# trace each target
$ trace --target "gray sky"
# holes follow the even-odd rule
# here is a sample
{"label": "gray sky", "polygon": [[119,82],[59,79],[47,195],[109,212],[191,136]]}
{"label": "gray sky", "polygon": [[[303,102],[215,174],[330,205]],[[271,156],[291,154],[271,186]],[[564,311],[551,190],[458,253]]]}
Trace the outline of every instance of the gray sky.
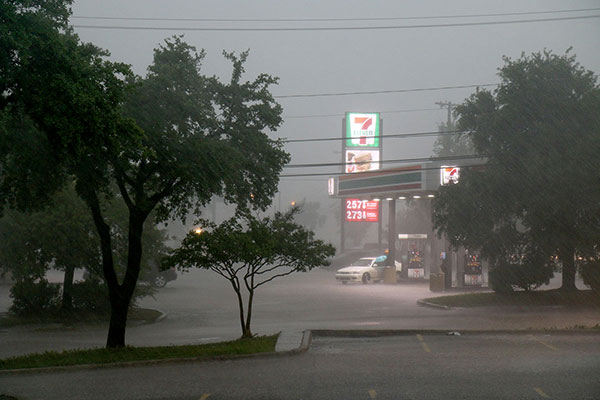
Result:
{"label": "gray sky", "polygon": [[[152,50],[169,35],[184,33],[186,42],[207,51],[204,67],[205,74],[228,77],[231,67],[221,56],[222,49],[239,52],[250,48],[250,56],[246,66],[248,80],[263,72],[280,77],[280,84],[272,90],[277,95],[373,91],[498,83],[497,69],[503,65],[502,56],[517,57],[523,52],[528,53],[548,49],[562,55],[571,45],[580,63],[597,74],[600,70],[600,18],[563,21],[475,26],[372,30],[245,32],[153,30],[114,30],[75,28],[82,38],[110,51],[113,59],[131,64],[136,73],[143,74],[152,57]],[[529,12],[600,8],[600,1],[510,0],[496,1],[466,0],[396,1],[332,0],[310,1],[266,0],[241,1],[153,0],[74,0],[73,16],[114,17],[266,19],[337,18],[395,18]],[[386,94],[281,99],[285,122],[275,136],[292,139],[340,136],[342,114],[347,111],[380,111],[384,120],[384,134],[432,131],[446,119],[446,112],[437,108],[435,101],[462,102],[474,89],[447,90]],[[414,19],[377,21],[291,22],[239,22],[151,21],[72,19],[74,25],[114,25],[157,27],[249,27],[256,28],[279,27],[339,27],[428,25],[598,15],[599,11],[530,15],[512,15],[493,17]],[[339,141],[304,144],[288,144],[287,149],[292,155],[292,163],[340,162]],[[282,179],[282,203],[304,198],[323,201],[326,197],[326,178]],[[388,140],[384,145],[384,159],[431,156],[433,138]],[[292,169],[283,173],[328,172],[335,169]],[[289,118],[285,117],[323,115],[341,114],[333,117]],[[436,109],[408,112],[388,112],[415,109]]]}

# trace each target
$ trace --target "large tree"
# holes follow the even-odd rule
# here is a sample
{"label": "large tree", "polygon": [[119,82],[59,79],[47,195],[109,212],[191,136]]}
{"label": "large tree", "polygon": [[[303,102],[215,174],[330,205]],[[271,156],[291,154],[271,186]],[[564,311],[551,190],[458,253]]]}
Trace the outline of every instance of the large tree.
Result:
{"label": "large tree", "polygon": [[[242,219],[238,215],[218,226],[207,221],[203,222],[204,230],[200,233],[192,231],[184,238],[181,247],[171,252],[170,256],[165,259],[165,264],[186,270],[193,267],[208,269],[220,275],[229,281],[237,297],[242,337],[252,337],[251,323],[255,290],[277,278],[297,272],[305,272],[319,266],[328,264],[327,259],[335,254],[335,247],[314,238],[314,233],[294,222],[294,217],[299,211],[299,207],[292,207],[287,213],[276,212],[274,217],[258,218],[247,213]],[[247,298],[244,306],[244,292]]]}
{"label": "large tree", "polygon": [[237,57],[232,54],[225,54],[233,63],[233,71],[230,83],[222,83],[215,78],[207,78],[200,73],[200,65],[203,55],[177,37],[155,50],[154,63],[149,67],[147,76],[134,82],[124,107],[127,116],[131,117],[143,131],[138,140],[121,147],[110,155],[110,174],[115,179],[121,197],[129,209],[129,241],[127,267],[124,279],[120,282],[114,271],[111,231],[103,216],[97,190],[82,185],[82,193],[91,209],[100,236],[105,280],[108,284],[112,308],[107,347],[123,346],[128,306],[138,278],[142,253],[141,240],[143,224],[154,209],[159,222],[173,216],[185,217],[191,209],[196,211],[208,202],[213,195],[220,195],[242,209],[267,207],[277,187],[278,175],[290,156],[282,150],[282,143],[269,138],[264,130],[275,130],[281,122],[281,108],[272,98],[268,88],[277,80],[262,73],[254,81],[242,82],[243,66],[247,53]]}
{"label": "large tree", "polygon": [[447,235],[453,244],[480,251],[496,262],[515,260],[544,260],[548,268],[553,268],[556,255],[562,264],[562,290],[575,290],[575,255],[593,247],[600,239],[600,115],[600,89],[595,75],[578,64],[573,56],[566,54],[561,56],[545,51],[513,60],[507,58],[499,73],[502,82],[495,91],[479,90],[457,109],[459,129],[467,131],[476,152],[487,158],[487,166],[462,170],[459,184],[441,188],[434,202],[433,218],[435,226]]}
{"label": "large tree", "polygon": [[[225,54],[234,63],[231,81],[227,83],[200,75],[202,55],[176,37],[156,50],[154,61],[145,78],[134,78],[126,65],[106,61],[106,53],[90,44],[82,44],[66,25],[69,1],[54,2],[14,0],[1,4],[0,15],[9,39],[0,59],[0,72],[4,78],[0,113],[2,126],[0,179],[1,203],[28,208],[38,205],[27,196],[30,187],[20,182],[43,182],[43,178],[31,179],[36,169],[4,168],[21,162],[15,142],[27,132],[14,122],[14,115],[32,123],[52,158],[50,188],[56,191],[67,176],[75,176],[77,191],[90,209],[100,238],[104,278],[109,288],[111,304],[111,318],[107,341],[107,347],[124,346],[128,306],[138,279],[142,249],[142,227],[153,210],[160,221],[174,215],[183,216],[206,203],[214,193],[243,208],[266,208],[275,190],[279,172],[288,159],[281,142],[270,139],[266,131],[276,129],[281,122],[281,108],[272,98],[268,88],[277,80],[263,73],[252,81],[242,82],[243,64],[247,55]],[[114,198],[113,183],[118,187],[119,196],[128,208],[128,259],[124,278],[120,280],[115,270],[114,249],[111,225],[106,219],[102,207],[103,197]],[[40,201],[48,197],[46,191],[41,191]]]}

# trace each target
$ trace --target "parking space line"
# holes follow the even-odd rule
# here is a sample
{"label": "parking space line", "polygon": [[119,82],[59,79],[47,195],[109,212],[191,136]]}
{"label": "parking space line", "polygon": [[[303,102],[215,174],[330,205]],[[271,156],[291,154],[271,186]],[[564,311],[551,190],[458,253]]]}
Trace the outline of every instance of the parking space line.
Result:
{"label": "parking space line", "polygon": [[546,394],[541,388],[533,388],[541,397],[546,399],[550,399],[551,397]]}
{"label": "parking space line", "polygon": [[375,390],[369,390],[368,392],[371,399],[375,399],[377,396],[377,394]]}
{"label": "parking space line", "polygon": [[205,400],[211,395],[208,393],[204,393],[200,398],[199,400]]}
{"label": "parking space line", "polygon": [[533,336],[532,337],[533,339],[539,343],[550,349],[555,350],[553,351],[557,351],[559,350],[558,348],[543,341]]}
{"label": "parking space line", "polygon": [[416,336],[417,338],[420,342],[425,352],[426,352],[430,353],[431,351],[429,347],[425,342],[422,335],[418,334]]}

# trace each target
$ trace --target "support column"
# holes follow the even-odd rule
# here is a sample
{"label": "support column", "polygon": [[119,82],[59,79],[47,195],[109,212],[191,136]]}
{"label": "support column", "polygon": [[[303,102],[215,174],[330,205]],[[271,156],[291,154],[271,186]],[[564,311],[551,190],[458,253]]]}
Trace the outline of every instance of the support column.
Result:
{"label": "support column", "polygon": [[397,280],[395,264],[396,256],[396,250],[395,246],[397,234],[396,231],[396,198],[388,201],[388,249],[389,251],[387,256],[389,263],[384,272],[384,283],[396,283]]}

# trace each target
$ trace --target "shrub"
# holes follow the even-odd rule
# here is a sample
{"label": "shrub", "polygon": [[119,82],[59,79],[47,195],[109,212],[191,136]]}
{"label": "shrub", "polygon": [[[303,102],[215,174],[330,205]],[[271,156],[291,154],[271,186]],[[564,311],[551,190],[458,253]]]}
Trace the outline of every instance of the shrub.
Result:
{"label": "shrub", "polygon": [[72,302],[74,310],[83,311],[87,311],[99,314],[108,314],[110,310],[110,305],[107,286],[102,281],[91,279],[86,280],[74,283],[72,287]]}
{"label": "shrub", "polygon": [[584,262],[579,265],[579,272],[583,279],[584,283],[596,292],[600,292],[600,261],[596,260]]}
{"label": "shrub", "polygon": [[490,285],[495,292],[502,293],[512,292],[516,287],[527,291],[532,290],[544,284],[548,284],[554,273],[553,268],[543,263],[518,263],[500,262],[492,267],[489,273],[489,279]]}
{"label": "shrub", "polygon": [[[110,300],[107,286],[102,279],[92,274],[88,274],[84,280],[74,283],[72,289],[72,295],[73,309],[77,311],[88,312],[107,316],[110,312]],[[156,293],[156,289],[148,285],[138,282],[131,300],[130,307],[136,307],[139,299],[148,296],[152,296]]]}
{"label": "shrub", "polygon": [[60,284],[50,283],[45,279],[40,279],[35,281],[31,279],[18,280],[11,288],[10,293],[13,302],[9,310],[18,315],[26,315],[39,314],[58,310],[60,303]]}

